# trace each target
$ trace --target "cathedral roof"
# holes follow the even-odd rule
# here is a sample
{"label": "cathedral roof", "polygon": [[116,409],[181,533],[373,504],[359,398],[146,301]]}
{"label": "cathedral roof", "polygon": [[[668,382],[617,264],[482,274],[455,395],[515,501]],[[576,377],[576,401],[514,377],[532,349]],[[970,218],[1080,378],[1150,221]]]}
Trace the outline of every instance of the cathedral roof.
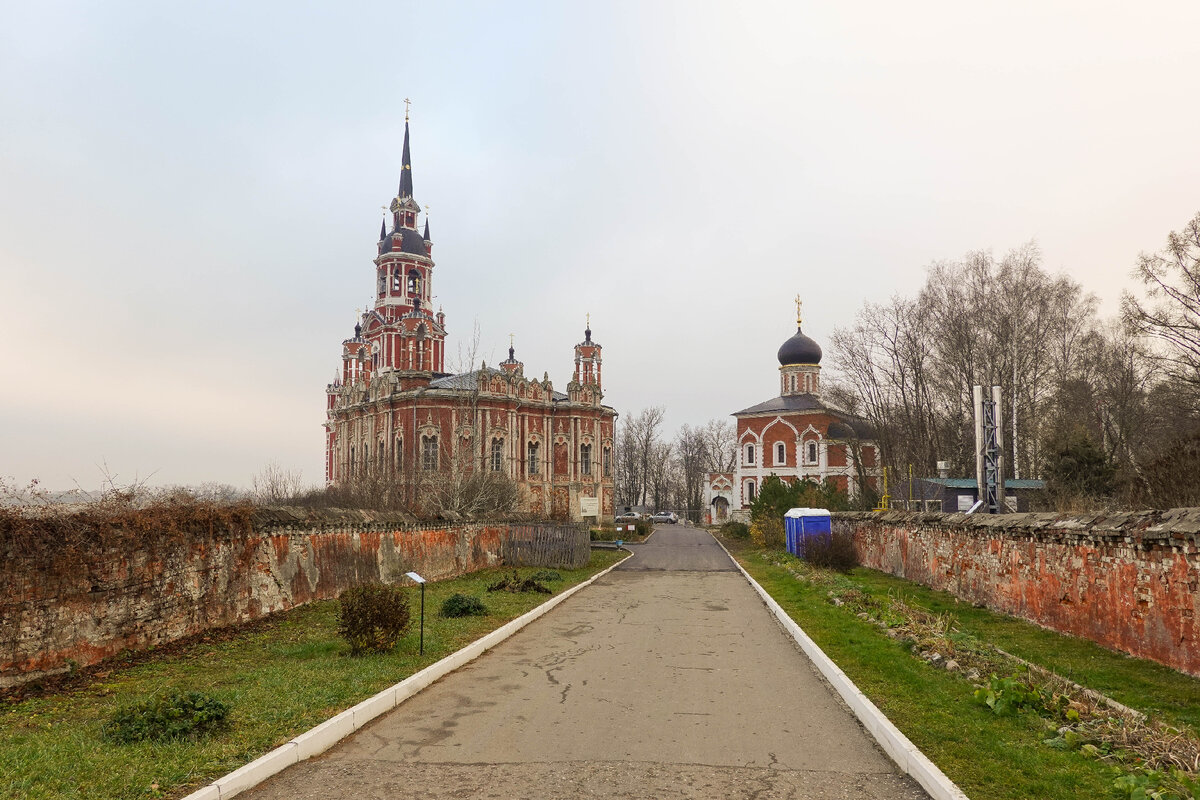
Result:
{"label": "cathedral roof", "polygon": [[[450,375],[432,380],[429,385],[432,388],[437,388],[466,391],[475,389],[478,385],[479,377],[482,374],[490,377],[496,375],[507,377],[505,373],[490,367],[468,372]],[[552,396],[553,401],[565,401],[569,399],[568,395],[554,390]]]}
{"label": "cathedral roof", "polygon": [[[392,234],[400,234],[402,238],[398,252],[428,257],[428,252],[424,238],[415,230],[400,227],[396,229]],[[385,237],[382,253],[391,252],[395,249],[393,243],[393,237]]]}
{"label": "cathedral roof", "polygon": [[782,366],[805,364],[819,364],[822,356],[822,351],[819,345],[812,339],[804,334],[798,326],[795,334],[784,342],[778,351],[777,357]]}
{"label": "cathedral roof", "polygon": [[749,415],[764,413],[782,413],[796,411],[823,410],[830,410],[819,401],[815,395],[809,394],[797,394],[777,397],[733,413],[734,416]]}

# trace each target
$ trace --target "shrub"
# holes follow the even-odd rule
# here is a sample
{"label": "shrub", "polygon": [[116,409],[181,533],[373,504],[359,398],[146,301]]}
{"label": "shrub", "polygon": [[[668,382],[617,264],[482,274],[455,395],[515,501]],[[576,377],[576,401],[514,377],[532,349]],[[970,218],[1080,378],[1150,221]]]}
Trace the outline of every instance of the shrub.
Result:
{"label": "shrub", "polygon": [[385,652],[390,651],[412,623],[407,595],[400,586],[373,583],[353,587],[342,592],[339,597],[338,634],[350,644],[352,656],[368,651]]}
{"label": "shrub", "polygon": [[743,522],[731,520],[723,524],[720,529],[722,534],[730,538],[742,539],[746,539],[750,537],[750,526]]}
{"label": "shrub", "polygon": [[531,592],[537,592],[551,594],[551,590],[532,578],[522,580],[515,569],[510,575],[506,576],[499,581],[488,586],[486,590],[490,592],[499,591],[506,591],[514,593]]}
{"label": "shrub", "polygon": [[488,614],[488,609],[480,598],[456,593],[443,602],[440,613],[444,617],[482,616]]}
{"label": "shrub", "polygon": [[839,572],[849,572],[861,564],[851,534],[840,532],[828,537],[823,535],[805,540],[804,558],[811,565],[835,570]]}
{"label": "shrub", "polygon": [[103,735],[110,740],[124,744],[145,741],[161,741],[185,738],[196,738],[224,726],[230,709],[228,705],[210,696],[196,692],[184,694],[173,692],[164,696],[152,698],[117,711],[103,727]]}
{"label": "shrub", "polygon": [[554,570],[545,569],[541,569],[531,575],[529,579],[542,583],[559,581],[563,578],[560,573]]}
{"label": "shrub", "polygon": [[784,526],[782,518],[771,516],[753,520],[749,530],[751,538],[757,545],[774,549],[784,547]]}
{"label": "shrub", "polygon": [[654,525],[649,519],[639,519],[635,524],[635,534],[639,537],[643,538],[649,536],[654,531]]}

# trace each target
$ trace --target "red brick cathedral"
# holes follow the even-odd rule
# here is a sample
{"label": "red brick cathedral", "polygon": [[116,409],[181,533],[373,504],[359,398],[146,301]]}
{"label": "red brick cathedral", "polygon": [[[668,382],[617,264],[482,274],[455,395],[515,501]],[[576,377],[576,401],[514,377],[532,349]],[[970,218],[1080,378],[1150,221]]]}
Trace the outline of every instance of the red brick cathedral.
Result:
{"label": "red brick cathedral", "polygon": [[327,422],[326,481],[338,485],[367,476],[451,480],[481,469],[503,473],[519,483],[522,509],[539,515],[572,519],[613,513],[613,441],[616,410],[602,404],[601,345],[593,340],[589,324],[574,352],[574,374],[564,393],[556,391],[547,374],[540,380],[527,377],[512,347],[498,369],[483,364],[467,373],[450,374],[445,371],[446,315],[430,313],[434,264],[428,218],[419,230],[420,207],[414,199],[408,125],[406,121],[398,196],[390,204],[393,224],[381,226],[375,269],[375,304],[355,325],[353,337],[343,341],[341,373],[327,388]]}
{"label": "red brick cathedral", "polygon": [[734,413],[737,429],[738,453],[733,473],[708,473],[705,484],[706,518],[716,524],[732,517],[744,517],[766,477],[776,475],[787,483],[805,479],[820,483],[830,480],[852,497],[861,492],[863,482],[877,491],[880,473],[874,432],[866,421],[833,406],[820,396],[820,345],[801,331],[800,302],[797,298],[797,331],[778,349],[780,396]]}

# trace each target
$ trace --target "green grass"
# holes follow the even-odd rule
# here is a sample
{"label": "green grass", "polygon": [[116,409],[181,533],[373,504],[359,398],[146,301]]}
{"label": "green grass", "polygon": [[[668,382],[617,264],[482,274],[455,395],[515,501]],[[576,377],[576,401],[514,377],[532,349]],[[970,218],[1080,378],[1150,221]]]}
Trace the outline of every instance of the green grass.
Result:
{"label": "green grass", "polygon": [[[195,645],[179,653],[131,667],[114,666],[107,676],[68,694],[28,699],[0,708],[0,799],[40,800],[178,797],[236,768],[345,709],[416,672],[549,599],[546,595],[484,591],[502,571],[488,570],[426,586],[425,656],[418,656],[419,591],[411,591],[414,626],[391,653],[351,658],[336,632],[337,601],[319,602],[278,615],[270,624],[223,642]],[[117,708],[172,690],[205,692],[232,706],[229,731],[195,741],[117,745],[102,738],[101,727]],[[437,615],[443,601],[454,593],[485,596],[490,615],[445,619]],[[563,580],[549,584],[556,594],[623,558],[625,553],[595,550],[588,568],[560,571]],[[522,568],[523,577],[535,568]]]}
{"label": "green grass", "polygon": [[[783,568],[767,561],[761,552],[748,549],[736,554],[741,563],[877,706],[973,800],[1062,800],[1112,796],[1112,767],[1072,751],[1057,751],[1040,743],[1046,736],[1045,722],[1031,713],[999,718],[972,700],[973,684],[958,675],[929,665],[912,655],[907,646],[884,635],[878,627],[828,602],[827,589],[798,581]],[[908,604],[955,615],[962,630],[1140,709],[1188,723],[1200,716],[1200,681],[1151,663],[1114,653],[1085,641],[1047,631],[1028,623],[956,602],[952,596],[865,569],[857,569],[849,579],[871,594],[899,593]]]}
{"label": "green grass", "polygon": [[855,572],[855,580],[873,593],[898,593],[909,603],[939,613],[950,613],[957,619],[959,628],[1026,660],[1046,668],[1141,711],[1158,716],[1171,724],[1188,726],[1200,731],[1200,680],[1155,662],[1111,651],[1089,640],[1055,633],[1019,619],[961,603],[952,595],[871,570],[861,569]]}

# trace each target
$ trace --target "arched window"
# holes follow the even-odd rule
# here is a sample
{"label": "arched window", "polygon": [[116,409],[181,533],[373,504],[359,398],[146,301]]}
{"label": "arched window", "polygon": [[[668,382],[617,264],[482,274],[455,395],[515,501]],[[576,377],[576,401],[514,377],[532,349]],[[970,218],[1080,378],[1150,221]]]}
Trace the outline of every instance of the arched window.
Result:
{"label": "arched window", "polygon": [[755,448],[753,444],[747,444],[745,450],[745,463],[752,466],[755,462]]}
{"label": "arched window", "polygon": [[422,470],[437,470],[439,450],[438,443],[438,438],[435,434],[434,436],[422,436]]}
{"label": "arched window", "polygon": [[794,374],[790,376],[790,389],[792,393],[796,392],[796,378]]}
{"label": "arched window", "polygon": [[385,294],[386,286],[386,268],[379,271],[378,282],[378,293],[381,297]]}
{"label": "arched window", "polygon": [[370,465],[369,454],[369,446],[364,443],[362,450],[362,464],[364,474],[368,470]]}
{"label": "arched window", "polygon": [[503,439],[493,439],[491,443],[491,470],[497,472],[501,471],[503,467]]}
{"label": "arched window", "polygon": [[810,442],[807,444],[808,458],[809,463],[815,464],[818,460],[818,451],[816,442]]}
{"label": "arched window", "polygon": [[403,438],[398,436],[395,441],[394,459],[395,469],[398,472],[403,468]]}
{"label": "arched window", "polygon": [[392,274],[392,282],[391,289],[393,294],[399,294],[401,290],[403,281],[403,274],[400,267],[395,267]]}
{"label": "arched window", "polygon": [[775,446],[775,465],[783,465],[786,461],[786,450],[784,442],[778,442]]}
{"label": "arched window", "polygon": [[420,273],[415,269],[411,269],[408,274],[408,282],[407,291],[410,296],[417,296],[421,294],[421,280]]}
{"label": "arched window", "polygon": [[747,502],[753,502],[756,497],[756,487],[755,482],[751,480],[746,483]]}
{"label": "arched window", "polygon": [[611,475],[611,449],[606,447],[603,450],[603,466],[604,476],[607,477]]}
{"label": "arched window", "polygon": [[531,441],[528,445],[528,461],[527,470],[528,474],[533,475],[538,474],[540,470],[539,465],[539,444]]}
{"label": "arched window", "polygon": [[582,444],[580,447],[580,470],[582,475],[591,475],[591,444]]}
{"label": "arched window", "polygon": [[350,475],[353,476],[355,469],[356,465],[355,456],[355,447],[351,445],[350,449],[349,470]]}

